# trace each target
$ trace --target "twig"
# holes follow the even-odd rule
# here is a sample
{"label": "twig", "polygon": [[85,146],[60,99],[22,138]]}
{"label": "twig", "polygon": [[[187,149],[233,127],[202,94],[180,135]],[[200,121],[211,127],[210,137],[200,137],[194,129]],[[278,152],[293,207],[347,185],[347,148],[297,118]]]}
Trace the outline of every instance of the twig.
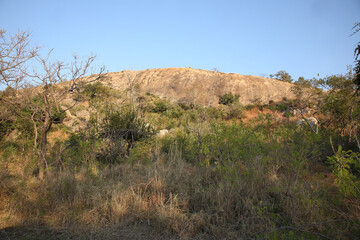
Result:
{"label": "twig", "polygon": [[330,135],[330,141],[332,149],[334,153],[335,154],[336,154],[332,140],[332,137]]}

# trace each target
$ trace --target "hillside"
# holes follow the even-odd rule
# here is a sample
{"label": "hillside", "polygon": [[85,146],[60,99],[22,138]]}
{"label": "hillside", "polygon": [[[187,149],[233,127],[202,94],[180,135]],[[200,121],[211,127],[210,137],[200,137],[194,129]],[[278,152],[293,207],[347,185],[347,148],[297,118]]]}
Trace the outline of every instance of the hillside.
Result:
{"label": "hillside", "polygon": [[[325,94],[321,91],[297,84],[300,94],[292,100],[291,84],[272,79],[183,68],[169,68],[138,71],[126,71],[106,74],[98,81],[98,75],[92,75],[79,81],[78,91],[69,92],[69,83],[24,89],[17,93],[6,91],[2,95],[9,100],[0,106],[1,117],[0,128],[4,131],[0,137],[0,239],[321,239],[354,239],[360,235],[360,167],[358,161],[360,157],[358,142],[360,115],[352,115],[360,96],[353,96],[352,78],[335,78],[348,88],[336,89]],[[219,97],[228,92],[241,95],[239,101],[218,104]],[[51,113],[51,125],[46,125],[46,112]],[[60,106],[56,109],[55,98]],[[16,104],[7,104],[10,100]]]}
{"label": "hillside", "polygon": [[275,101],[279,101],[286,97],[292,99],[293,95],[290,91],[292,84],[274,79],[270,79],[262,77],[241,75],[234,73],[225,73],[189,68],[166,68],[162,69],[156,69],[136,71],[124,71],[120,72],[108,73],[106,82],[111,85],[114,89],[120,90],[124,90],[132,86],[137,86],[141,92],[145,93],[147,92],[170,99],[174,102],[179,102],[192,103],[204,105],[214,105],[218,103],[219,96],[230,92],[240,95],[239,101],[243,104],[249,104],[255,102],[267,103],[271,100]]}

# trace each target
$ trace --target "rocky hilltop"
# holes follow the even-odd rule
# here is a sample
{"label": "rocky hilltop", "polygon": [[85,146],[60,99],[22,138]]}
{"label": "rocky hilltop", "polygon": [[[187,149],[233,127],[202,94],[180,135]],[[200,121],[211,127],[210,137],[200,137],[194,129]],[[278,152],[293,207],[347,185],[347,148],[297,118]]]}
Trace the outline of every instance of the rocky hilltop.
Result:
{"label": "rocky hilltop", "polygon": [[128,70],[119,72],[107,73],[104,82],[110,85],[115,89],[122,90],[133,88],[143,93],[149,93],[168,98],[174,102],[183,102],[207,105],[216,105],[220,96],[229,92],[240,95],[239,101],[244,104],[248,104],[256,102],[267,103],[271,100],[276,101],[281,101],[283,97],[292,98],[294,94],[290,91],[292,84],[274,79],[270,79],[256,76],[249,76],[232,73],[225,73],[189,68],[165,68],[161,69],[156,69],[136,71],[130,71]]}

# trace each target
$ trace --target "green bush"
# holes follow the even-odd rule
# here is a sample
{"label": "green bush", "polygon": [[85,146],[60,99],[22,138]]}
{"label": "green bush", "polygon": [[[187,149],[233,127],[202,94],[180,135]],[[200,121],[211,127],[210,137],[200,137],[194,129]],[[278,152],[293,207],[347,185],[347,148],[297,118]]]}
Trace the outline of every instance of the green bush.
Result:
{"label": "green bush", "polygon": [[107,147],[109,151],[115,153],[110,155],[113,161],[113,157],[129,157],[130,149],[134,147],[138,141],[146,139],[155,134],[154,129],[141,118],[139,117],[139,113],[129,105],[125,105],[120,108],[116,108],[112,106],[105,107],[104,112],[104,117],[100,123],[101,129],[100,137],[107,139],[111,142]]}
{"label": "green bush", "polygon": [[277,111],[282,112],[289,110],[289,106],[285,104],[279,103],[278,105],[277,103],[276,109]]}
{"label": "green bush", "polygon": [[360,189],[359,178],[355,175],[359,175],[359,171],[360,163],[357,161],[360,157],[360,153],[351,151],[351,150],[346,151],[345,152],[340,145],[337,152],[334,156],[327,157],[329,164],[333,167],[333,172],[337,178],[335,182],[339,185],[340,189],[344,194],[348,196],[352,195],[352,196],[356,197],[360,196]]}
{"label": "green bush", "polygon": [[255,106],[254,104],[249,104],[245,106],[246,111],[247,110],[250,110],[256,107]]}
{"label": "green bush", "polygon": [[1,158],[6,161],[7,160],[11,159],[12,157],[16,157],[16,156],[20,151],[20,145],[18,143],[14,142],[6,142],[2,144],[1,145],[2,151]]}
{"label": "green bush", "polygon": [[[62,161],[65,166],[69,166],[73,167],[76,166],[80,166],[95,162],[96,160],[97,153],[99,150],[100,141],[97,139],[92,139],[87,137],[80,133],[76,134],[72,134],[69,139],[64,142],[65,149],[63,150],[61,155]],[[57,145],[59,146],[63,143],[59,143]]]}
{"label": "green bush", "polygon": [[152,108],[152,112],[158,113],[162,113],[168,110],[168,106],[167,102],[166,102],[162,100],[157,100],[159,101],[155,101],[154,104],[155,105],[153,109]]}
{"label": "green bush", "polygon": [[181,130],[176,132],[176,134],[167,136],[161,139],[161,150],[166,153],[169,154],[172,150],[176,149],[180,152],[182,157],[186,160],[190,162],[197,163],[196,161],[196,157],[197,157],[194,151],[194,144],[196,145],[194,133],[185,130]]}
{"label": "green bush", "polygon": [[106,98],[110,96],[111,94],[111,88],[102,84],[101,82],[97,82],[92,84],[87,84],[85,85],[81,94],[82,95],[86,97],[86,98],[90,100],[96,98]]}
{"label": "green bush", "polygon": [[211,107],[206,108],[206,113],[209,118],[214,120],[218,119],[222,119],[224,115],[223,108],[221,107],[225,107],[221,105],[217,107],[213,106],[209,106]]}
{"label": "green bush", "polygon": [[180,102],[182,103],[178,103],[178,106],[182,108],[183,110],[187,110],[192,109],[195,107],[193,103],[186,103]]}
{"label": "green bush", "polygon": [[166,117],[167,116],[170,118],[177,118],[181,117],[184,113],[184,110],[181,108],[177,106],[172,106],[168,108],[165,113],[166,113]]}
{"label": "green bush", "polygon": [[15,129],[14,122],[8,119],[0,119],[0,141],[3,140],[4,137],[8,134]]}
{"label": "green bush", "polygon": [[240,95],[234,95],[231,93],[227,93],[221,96],[220,97],[218,102],[219,104],[228,105],[232,104],[236,102],[238,102]]}
{"label": "green bush", "polygon": [[229,106],[229,110],[227,115],[226,118],[229,119],[239,119],[243,117],[244,117],[244,109],[243,105],[237,102],[237,103],[232,104]]}

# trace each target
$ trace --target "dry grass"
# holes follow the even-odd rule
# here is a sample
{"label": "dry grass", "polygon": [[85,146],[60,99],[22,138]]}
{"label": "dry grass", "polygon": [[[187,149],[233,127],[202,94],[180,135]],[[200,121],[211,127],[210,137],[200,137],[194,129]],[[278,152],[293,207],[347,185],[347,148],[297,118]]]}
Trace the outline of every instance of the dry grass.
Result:
{"label": "dry grass", "polygon": [[[100,166],[97,162],[88,161],[78,168],[58,169],[49,169],[43,182],[38,180],[25,169],[31,162],[31,156],[26,156],[26,160],[13,159],[0,168],[0,229],[8,229],[13,226],[45,226],[52,229],[65,228],[69,225],[82,230],[87,229],[123,228],[142,225],[149,227],[158,234],[156,238],[165,233],[182,238],[225,238],[233,239],[254,238],[289,238],[295,233],[305,238],[318,237],[353,238],[356,234],[359,223],[359,202],[355,199],[345,199],[339,196],[338,190],[334,184],[334,177],[324,165],[315,162],[308,165],[300,160],[299,165],[292,165],[298,159],[306,159],[307,149],[270,146],[271,142],[267,141],[262,147],[271,147],[271,151],[266,154],[259,152],[250,156],[242,156],[238,159],[220,164],[202,165],[200,159],[197,163],[186,161],[175,143],[167,152],[160,150],[160,143],[152,150],[152,158],[147,162],[125,162]],[[16,164],[18,169],[12,170]]]}
{"label": "dry grass", "polygon": [[[157,153],[153,163],[146,165],[141,164],[132,166],[127,163],[100,168],[93,164],[76,172],[64,171],[55,173],[50,170],[42,183],[34,178],[12,179],[7,172],[2,171],[1,180],[2,186],[1,199],[2,219],[6,219],[7,225],[2,224],[1,228],[26,224],[43,224],[54,227],[72,224],[94,228],[105,226],[127,226],[143,222],[152,225],[157,232],[169,232],[184,238],[192,237],[198,234],[207,234],[217,237],[242,238],[252,236],[256,233],[261,233],[269,229],[274,229],[287,223],[299,226],[309,223],[328,221],[332,214],[323,214],[325,204],[311,188],[306,186],[307,182],[300,180],[296,183],[290,180],[291,175],[277,171],[276,166],[268,171],[260,157],[245,165],[230,166],[236,170],[257,168],[251,175],[234,175],[219,171],[213,168],[195,166],[185,162],[178,151],[172,149],[169,154]],[[310,228],[315,233],[324,231],[327,225],[315,225]]]}

